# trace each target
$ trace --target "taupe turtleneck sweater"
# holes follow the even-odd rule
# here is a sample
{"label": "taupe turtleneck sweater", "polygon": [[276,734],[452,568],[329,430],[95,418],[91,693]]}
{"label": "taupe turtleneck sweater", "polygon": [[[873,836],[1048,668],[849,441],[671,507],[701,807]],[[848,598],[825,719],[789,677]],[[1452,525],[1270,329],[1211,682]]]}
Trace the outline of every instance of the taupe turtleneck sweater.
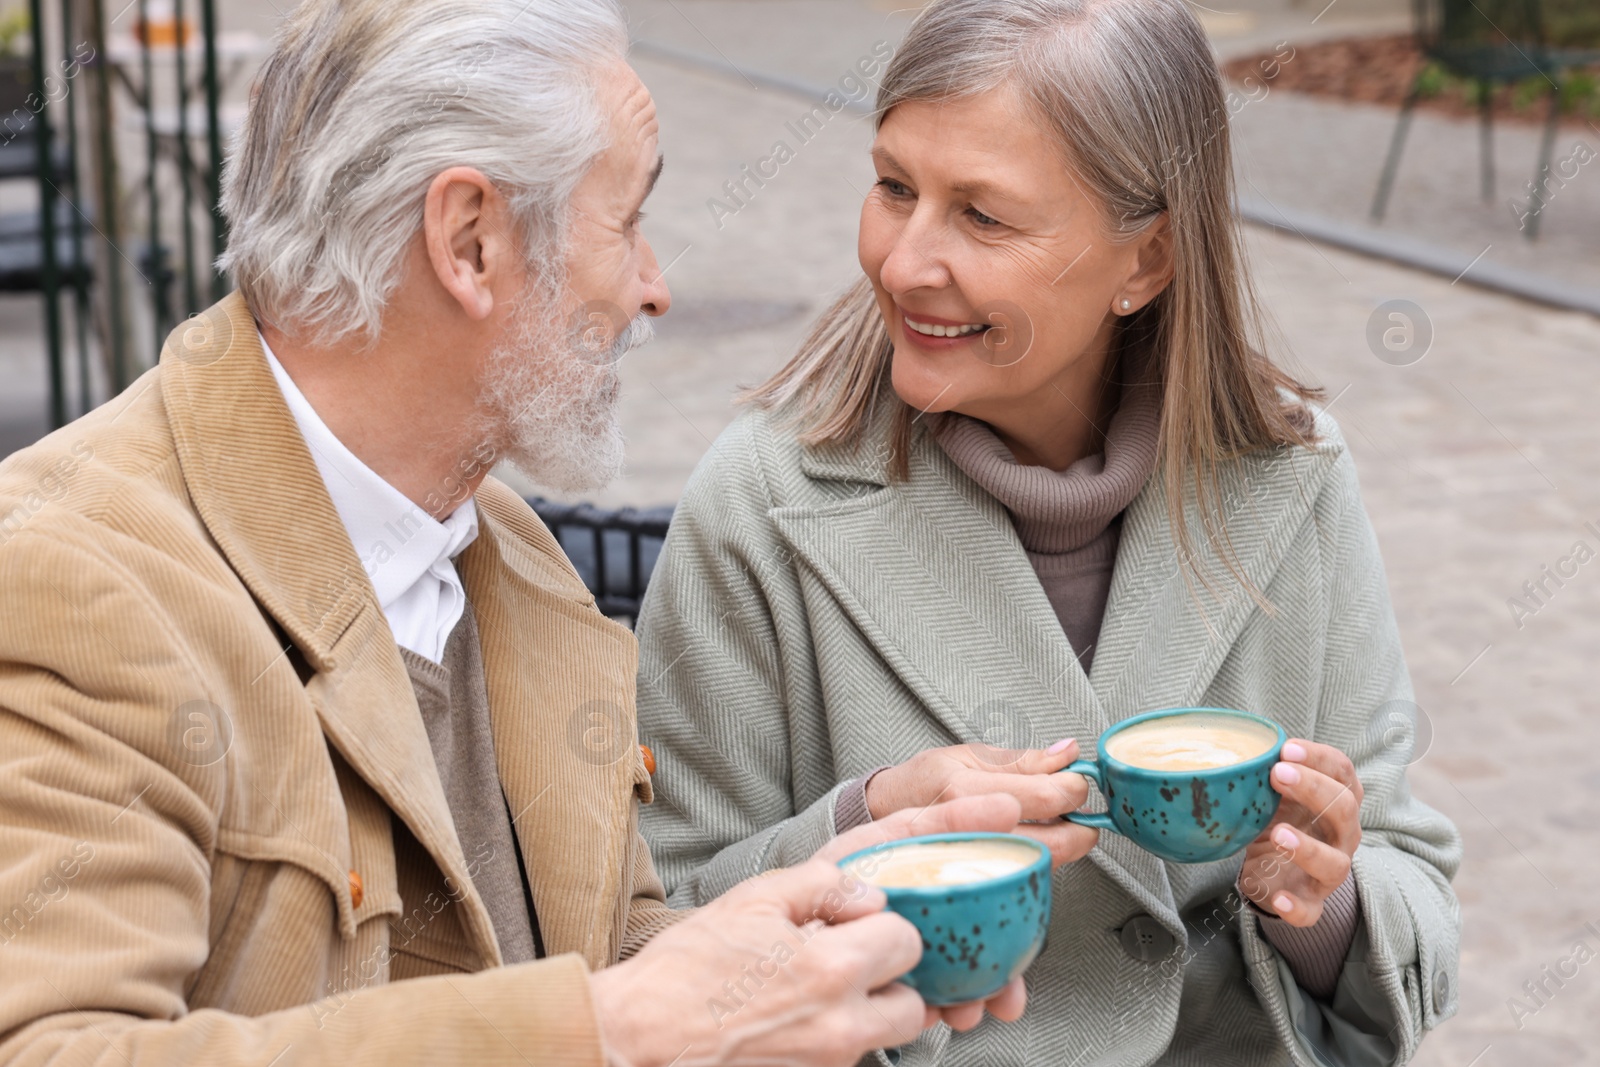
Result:
{"label": "taupe turtleneck sweater", "polygon": [[1144,374],[1120,384],[1120,399],[1104,431],[1104,451],[1084,457],[1062,471],[1018,463],[1004,443],[985,423],[960,415],[946,415],[936,428],[935,439],[956,465],[1007,508],[1026,553],[1085,671],[1089,671],[1109,592],[1124,512],[1142,488],[1156,466],[1161,404],[1158,384]]}

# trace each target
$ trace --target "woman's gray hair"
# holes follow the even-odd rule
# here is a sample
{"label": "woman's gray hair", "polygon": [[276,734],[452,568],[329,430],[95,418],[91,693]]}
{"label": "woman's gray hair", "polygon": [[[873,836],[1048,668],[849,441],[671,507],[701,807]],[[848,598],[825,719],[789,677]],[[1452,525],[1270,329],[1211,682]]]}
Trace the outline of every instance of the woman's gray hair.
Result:
{"label": "woman's gray hair", "polygon": [[[943,0],[925,8],[885,74],[877,104],[879,120],[899,102],[979,96],[1008,84],[1016,86],[1055,133],[1072,172],[1104,208],[1113,237],[1132,237],[1167,209],[1167,195],[1181,187],[1207,191],[1231,188],[1224,93],[1208,40],[1185,0]],[[1200,167],[1205,173],[1179,175],[1180,169]]]}
{"label": "woman's gray hair", "polygon": [[606,144],[605,120],[596,103],[592,74],[627,53],[627,27],[616,0],[304,0],[288,19],[256,80],[248,116],[235,137],[223,177],[222,208],[231,229],[219,267],[229,272],[255,314],[283,330],[328,344],[351,335],[375,339],[384,308],[399,281],[405,247],[421,227],[425,192],[435,176],[456,164],[478,168],[507,197],[521,232],[512,235],[534,270],[550,280],[559,277],[571,193]]}

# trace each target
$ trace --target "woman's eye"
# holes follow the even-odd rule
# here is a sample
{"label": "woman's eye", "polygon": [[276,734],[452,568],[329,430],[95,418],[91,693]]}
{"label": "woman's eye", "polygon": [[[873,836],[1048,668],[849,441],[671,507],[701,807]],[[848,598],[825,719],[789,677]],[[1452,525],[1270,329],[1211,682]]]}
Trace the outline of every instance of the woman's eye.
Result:
{"label": "woman's eye", "polygon": [[889,195],[895,197],[899,197],[909,195],[909,191],[902,183],[890,178],[881,178],[875,183],[880,187]]}
{"label": "woman's eye", "polygon": [[980,226],[996,226],[1000,225],[999,221],[992,218],[986,215],[974,207],[968,209],[969,213]]}

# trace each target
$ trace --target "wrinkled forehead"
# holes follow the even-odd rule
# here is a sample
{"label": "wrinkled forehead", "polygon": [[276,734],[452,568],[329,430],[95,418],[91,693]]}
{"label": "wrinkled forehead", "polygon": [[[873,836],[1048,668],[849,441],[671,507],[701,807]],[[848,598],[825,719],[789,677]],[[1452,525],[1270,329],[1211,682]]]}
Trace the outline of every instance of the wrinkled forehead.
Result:
{"label": "wrinkled forehead", "polygon": [[595,74],[597,101],[603,114],[607,116],[611,129],[613,143],[629,148],[654,146],[660,135],[656,107],[653,97],[636,72],[625,60],[618,59],[599,68]]}
{"label": "wrinkled forehead", "polygon": [[594,75],[596,101],[607,124],[607,147],[593,165],[591,179],[607,186],[617,194],[631,197],[642,202],[654,174],[659,168],[659,127],[654,99],[638,75],[626,62],[619,60],[599,68]]}

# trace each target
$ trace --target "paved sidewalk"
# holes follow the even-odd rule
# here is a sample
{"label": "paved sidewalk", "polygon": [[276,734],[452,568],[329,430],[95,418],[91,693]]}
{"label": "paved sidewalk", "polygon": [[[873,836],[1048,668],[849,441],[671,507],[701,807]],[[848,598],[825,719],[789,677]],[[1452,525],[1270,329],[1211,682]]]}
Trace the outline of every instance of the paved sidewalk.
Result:
{"label": "paved sidewalk", "polygon": [[[1465,915],[1460,1015],[1429,1038],[1416,1062],[1434,1067],[1536,1067],[1600,1062],[1593,1045],[1600,1004],[1600,968],[1586,967],[1520,1028],[1507,1003],[1587,936],[1592,950],[1600,944],[1580,927],[1600,920],[1595,807],[1600,802],[1594,624],[1600,616],[1600,579],[1585,566],[1531,613],[1510,611],[1507,600],[1569,556],[1578,540],[1600,551],[1600,538],[1585,523],[1600,525],[1600,435],[1588,399],[1600,394],[1600,321],[1574,313],[1556,313],[1273,234],[1250,242],[1265,299],[1305,374],[1327,387],[1360,470],[1366,502],[1379,536],[1419,704],[1431,725],[1432,743],[1410,773],[1414,792],[1455,819],[1466,840],[1466,862],[1456,884]],[[1375,359],[1363,336],[1374,307],[1395,297],[1416,301],[1433,325],[1433,347],[1419,363],[1399,368]]]}
{"label": "paved sidewalk", "polygon": [[1241,195],[1255,195],[1278,207],[1308,212],[1354,227],[1421,239],[1462,254],[1464,264],[1509,266],[1600,292],[1600,128],[1563,126],[1554,143],[1548,199],[1534,240],[1527,240],[1522,220],[1531,211],[1530,192],[1543,128],[1506,122],[1493,127],[1493,155],[1497,194],[1486,204],[1480,192],[1478,126],[1472,121],[1419,112],[1413,119],[1384,222],[1373,222],[1368,215],[1396,120],[1396,109],[1271,90],[1265,97],[1241,107],[1233,126]]}

